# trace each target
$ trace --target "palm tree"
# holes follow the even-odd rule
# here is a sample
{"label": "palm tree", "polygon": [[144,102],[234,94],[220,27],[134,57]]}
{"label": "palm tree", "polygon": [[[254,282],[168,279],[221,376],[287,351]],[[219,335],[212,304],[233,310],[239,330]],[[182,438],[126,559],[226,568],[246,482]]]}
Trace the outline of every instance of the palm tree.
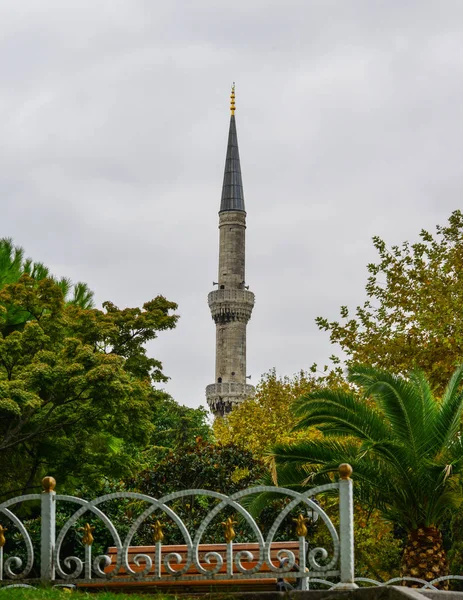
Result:
{"label": "palm tree", "polygon": [[443,545],[441,528],[451,512],[462,503],[463,445],[461,434],[461,420],[463,409],[463,395],[461,388],[463,365],[455,371],[441,399],[435,398],[425,377],[421,372],[414,371],[406,378],[365,366],[356,366],[349,369],[348,380],[361,392],[329,389],[307,394],[295,402],[295,412],[300,419],[297,429],[316,426],[324,435],[321,440],[302,441],[292,445],[276,445],[272,452],[280,485],[295,485],[303,487],[330,480],[341,462],[349,462],[353,468],[354,489],[359,502],[380,510],[385,519],[403,528],[408,536],[401,563],[401,576],[417,577],[428,581],[448,574],[448,563]]}

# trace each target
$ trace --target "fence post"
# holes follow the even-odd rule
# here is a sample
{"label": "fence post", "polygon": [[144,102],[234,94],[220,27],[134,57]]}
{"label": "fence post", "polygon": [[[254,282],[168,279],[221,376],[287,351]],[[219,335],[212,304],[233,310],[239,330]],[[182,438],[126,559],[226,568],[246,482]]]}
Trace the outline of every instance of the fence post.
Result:
{"label": "fence post", "polygon": [[56,516],[55,488],[56,484],[56,480],[52,477],[45,477],[42,481],[43,490],[41,500],[41,579],[43,583],[48,583],[54,580],[55,576],[54,559],[55,538]]}
{"label": "fence post", "polygon": [[[306,557],[308,546],[305,536],[299,536],[299,568],[302,574],[303,573],[307,572],[306,563]],[[299,589],[303,591],[309,591],[309,577],[303,577],[300,581]]]}
{"label": "fence post", "polygon": [[352,467],[348,464],[341,464],[339,468],[340,479],[339,484],[339,501],[340,523],[340,581],[335,587],[338,589],[354,589],[358,587],[354,582],[355,573],[354,568],[354,542],[353,519],[353,493],[352,480],[349,478],[352,473]]}

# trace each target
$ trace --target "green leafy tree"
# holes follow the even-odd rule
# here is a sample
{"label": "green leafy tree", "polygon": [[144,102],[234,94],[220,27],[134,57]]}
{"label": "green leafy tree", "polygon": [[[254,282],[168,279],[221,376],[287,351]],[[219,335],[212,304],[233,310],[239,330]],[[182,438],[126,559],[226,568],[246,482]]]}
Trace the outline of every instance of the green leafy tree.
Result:
{"label": "green leafy tree", "polygon": [[[119,309],[111,303],[104,303],[105,310],[86,309],[65,301],[61,286],[51,278],[37,279],[23,274],[18,282],[5,285],[0,292],[0,475],[2,482],[2,494],[25,489],[36,484],[45,473],[54,475],[62,488],[76,486],[83,480],[99,485],[103,476],[123,476],[139,466],[141,450],[149,443],[154,432],[155,408],[158,394],[152,384],[166,380],[159,361],[146,355],[144,344],[156,337],[158,332],[174,328],[178,317],[171,312],[178,306],[159,296],[139,308]],[[21,327],[11,327],[21,319]]]}
{"label": "green leafy tree", "polygon": [[52,276],[48,268],[44,264],[39,262],[34,263],[31,258],[25,258],[25,250],[20,246],[15,246],[11,238],[0,238],[0,289],[2,289],[5,285],[18,282],[22,275],[27,274],[33,279],[37,281],[47,278],[53,279],[60,288],[67,303],[76,305],[82,308],[90,308],[94,307],[93,300],[94,293],[88,288],[87,284],[80,282],[73,284],[69,278],[62,277],[61,279],[57,279]]}
{"label": "green leafy tree", "polygon": [[406,241],[400,246],[388,247],[382,238],[374,237],[373,242],[379,256],[377,262],[368,265],[369,276],[366,288],[368,299],[352,316],[347,306],[341,307],[341,321],[333,321],[320,317],[316,321],[320,329],[329,331],[331,342],[340,346],[350,364],[358,363],[367,364],[387,369],[394,373],[403,374],[416,367],[425,372],[434,391],[439,395],[443,390],[454,369],[463,359],[463,229],[463,213],[459,210],[452,212],[447,226],[437,226],[435,236],[423,229],[420,234],[421,240],[413,245]]}
{"label": "green leafy tree", "polygon": [[350,391],[322,390],[305,395],[297,401],[295,410],[299,419],[298,428],[316,427],[325,435],[322,440],[304,441],[291,445],[275,445],[273,453],[280,484],[300,487],[329,481],[341,462],[347,461],[353,466],[355,483],[354,490],[362,506],[379,510],[383,517],[407,532],[408,537],[402,559],[401,574],[428,580],[448,574],[446,554],[442,544],[441,527],[461,504],[463,497],[461,479],[463,463],[463,443],[461,437],[461,418],[463,410],[463,393],[461,389],[463,365],[455,371],[440,401],[433,396],[429,383],[421,372],[415,371],[406,378],[370,367],[355,366],[349,369],[349,381],[362,391],[362,396]]}
{"label": "green leafy tree", "polygon": [[319,434],[315,430],[298,432],[293,431],[297,421],[290,408],[293,402],[303,394],[328,385],[342,384],[342,375],[334,371],[328,373],[318,374],[316,364],[311,372],[302,371],[294,377],[278,377],[274,369],[263,375],[257,386],[255,396],[247,399],[236,407],[230,414],[223,418],[216,418],[213,425],[216,438],[222,444],[235,444],[252,452],[255,456],[264,457],[270,448],[277,442],[289,442]]}
{"label": "green leafy tree", "polygon": [[265,471],[262,462],[254,458],[250,452],[241,449],[234,444],[222,445],[212,444],[202,439],[198,439],[193,443],[184,447],[182,452],[170,452],[155,469],[143,472],[131,483],[144,493],[158,497],[171,492],[199,488],[211,490],[230,495],[249,486],[259,479]]}
{"label": "green leafy tree", "polygon": [[[172,492],[190,489],[206,489],[229,495],[253,485],[262,477],[266,470],[262,462],[253,457],[252,453],[232,444],[217,446],[199,438],[195,443],[183,447],[179,452],[171,452],[152,469],[147,469],[132,480],[129,485],[133,489],[158,498]],[[195,495],[184,497],[169,504],[183,520],[190,532],[196,531],[199,525],[217,501],[208,497]],[[223,528],[219,522],[224,520],[224,515],[228,516],[235,513],[225,511],[212,524],[203,538],[203,542],[217,543],[223,540]],[[166,531],[167,543],[184,543],[183,537],[175,524],[171,522],[166,522]],[[249,534],[248,528],[239,526],[237,541],[246,541]],[[149,544],[152,536],[147,526],[141,533],[141,538]]]}
{"label": "green leafy tree", "polygon": [[139,463],[137,472],[155,469],[171,453],[182,453],[193,445],[199,440],[209,443],[213,442],[213,432],[209,420],[209,412],[203,407],[193,408],[181,405],[174,400],[170,395],[163,391],[155,391],[156,396],[151,419],[153,427],[149,440],[143,451],[137,453]]}
{"label": "green leafy tree", "polygon": [[209,412],[203,407],[195,408],[179,405],[172,397],[165,393],[159,393],[154,416],[155,431],[152,437],[152,445],[161,449],[174,450],[179,450],[184,447],[191,447],[199,439],[209,443],[213,441],[213,432],[208,420],[209,418]]}

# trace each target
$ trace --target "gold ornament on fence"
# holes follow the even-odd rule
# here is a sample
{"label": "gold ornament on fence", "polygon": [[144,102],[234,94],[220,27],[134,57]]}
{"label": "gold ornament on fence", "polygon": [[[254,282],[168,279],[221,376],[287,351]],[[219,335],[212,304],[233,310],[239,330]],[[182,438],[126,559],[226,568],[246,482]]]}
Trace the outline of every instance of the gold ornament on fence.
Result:
{"label": "gold ornament on fence", "polygon": [[153,529],[153,538],[155,543],[160,542],[162,542],[164,539],[163,526],[159,520],[158,520],[153,524],[149,526]]}
{"label": "gold ornament on fence", "polygon": [[308,530],[305,524],[309,522],[309,517],[305,517],[301,513],[297,518],[292,521],[296,523],[296,535],[299,537],[306,537],[308,533]]}
{"label": "gold ornament on fence", "polygon": [[347,463],[342,463],[344,464],[339,465],[339,473],[340,477],[342,480],[346,480],[350,479],[350,475],[352,474],[353,470],[351,465]]}
{"label": "gold ornament on fence", "polygon": [[4,533],[4,532],[8,530],[9,529],[2,527],[4,526],[0,525],[0,548],[4,547],[6,543],[6,539]]}
{"label": "gold ornament on fence", "polygon": [[82,538],[82,541],[84,545],[90,546],[93,544],[94,538],[92,534],[96,527],[92,527],[89,523],[86,523],[84,527],[80,528],[79,527],[79,531],[84,531],[84,534]]}
{"label": "gold ornament on fence", "polygon": [[222,527],[223,525],[225,529],[225,539],[227,543],[229,543],[233,541],[233,540],[236,536],[236,534],[232,526],[237,524],[236,520],[234,522],[230,516],[226,521],[221,523]]}
{"label": "gold ornament on fence", "polygon": [[56,486],[56,481],[53,477],[49,476],[47,476],[42,479],[43,493],[48,493],[53,492]]}

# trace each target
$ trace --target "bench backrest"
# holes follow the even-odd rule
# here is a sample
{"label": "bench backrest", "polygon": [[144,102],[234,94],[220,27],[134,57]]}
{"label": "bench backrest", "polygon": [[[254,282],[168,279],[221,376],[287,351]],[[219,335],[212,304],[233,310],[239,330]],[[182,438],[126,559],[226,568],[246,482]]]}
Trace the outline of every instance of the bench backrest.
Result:
{"label": "bench backrest", "polygon": [[[203,544],[198,547],[199,562],[206,569],[211,570],[214,566],[213,558],[211,565],[205,561],[205,555],[210,552],[215,552],[221,555],[223,559],[223,563],[218,573],[227,572],[226,557],[227,544]],[[129,565],[136,572],[144,570],[144,565],[137,566],[134,562],[134,556],[141,554],[147,554],[153,561],[153,571],[156,552],[156,546],[131,546],[128,551]],[[289,542],[273,542],[271,546],[270,555],[273,565],[279,566],[279,560],[277,556],[281,550],[289,550],[299,559],[299,541],[291,541]],[[248,562],[244,556],[242,559],[242,565],[249,569],[256,565],[259,557],[259,545],[256,543],[233,543],[233,555],[241,551],[248,551],[255,557]],[[181,570],[184,566],[187,555],[187,549],[186,545],[162,545],[161,549],[163,557],[170,553],[176,553],[182,557],[182,562],[180,565],[172,564],[172,568],[176,570]],[[116,561],[117,551],[117,547],[110,547],[107,552],[107,555],[113,558],[113,564],[105,568],[106,573],[112,572]],[[268,564],[265,561],[258,572],[268,572],[270,569]],[[192,564],[187,573],[197,572],[196,567]],[[161,571],[161,575],[169,575],[162,564]],[[125,574],[125,569],[121,568],[119,575]]]}

